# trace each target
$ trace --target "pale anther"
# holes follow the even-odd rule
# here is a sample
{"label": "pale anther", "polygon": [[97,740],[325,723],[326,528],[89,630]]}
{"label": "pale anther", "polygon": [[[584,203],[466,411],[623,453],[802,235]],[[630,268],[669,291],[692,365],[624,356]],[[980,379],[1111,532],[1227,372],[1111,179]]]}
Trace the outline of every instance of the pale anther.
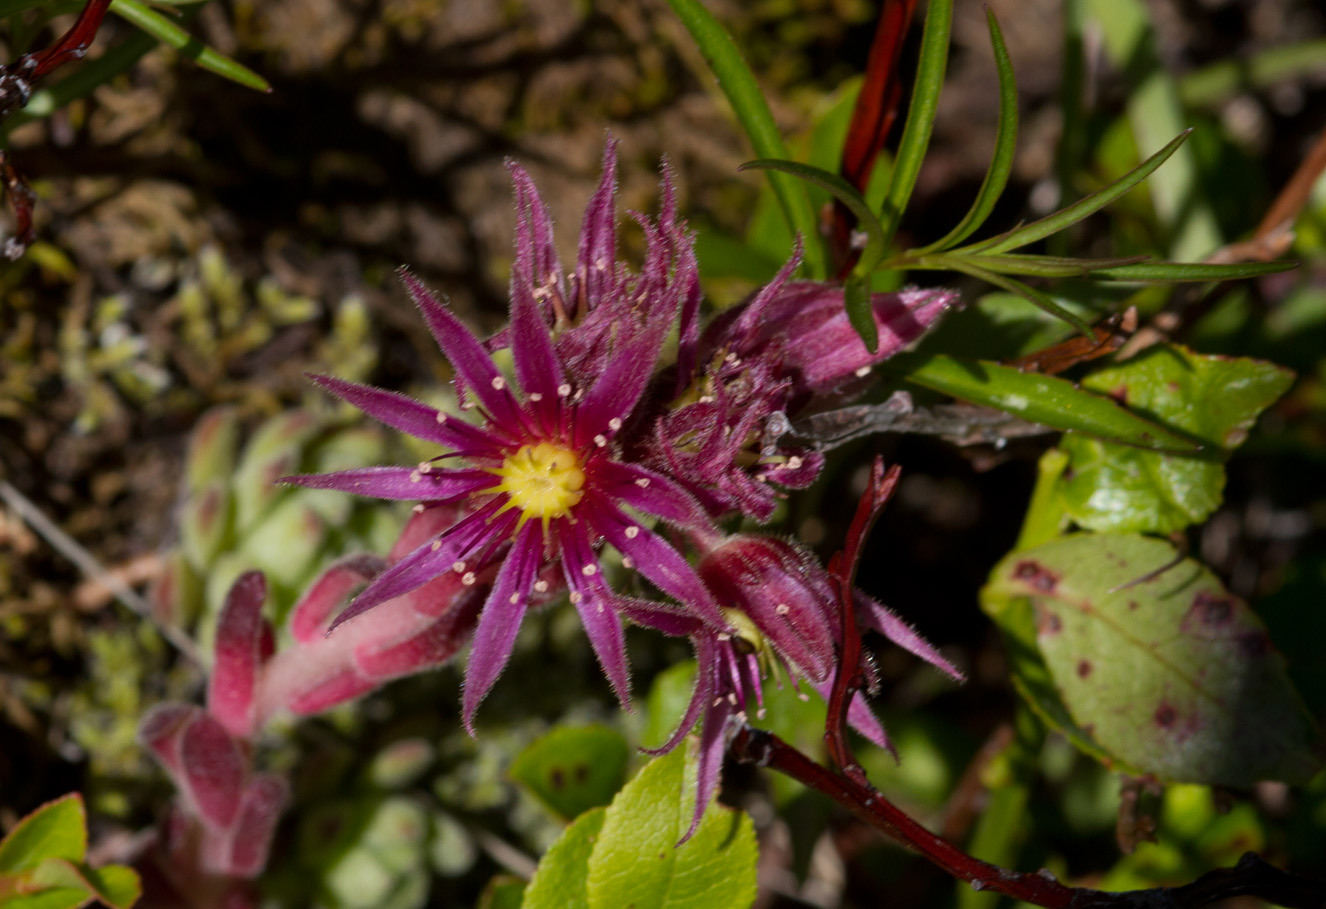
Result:
{"label": "pale anther", "polygon": [[476,577],[475,573],[471,571],[467,571],[463,575],[461,579],[463,586],[470,586],[474,585],[476,581]]}
{"label": "pale anther", "polygon": [[624,532],[626,537],[629,539],[634,539],[639,535],[641,528],[635,525],[626,527]]}
{"label": "pale anther", "polygon": [[605,447],[607,443],[607,439],[604,435],[600,434],[596,434],[593,439],[597,447]]}
{"label": "pale anther", "polygon": [[609,420],[609,426],[610,430],[615,431],[619,430],[622,427],[623,423],[620,418],[614,417]]}
{"label": "pale anther", "polygon": [[506,383],[503,377],[498,376],[493,378],[491,382],[493,388],[500,391],[505,388]]}

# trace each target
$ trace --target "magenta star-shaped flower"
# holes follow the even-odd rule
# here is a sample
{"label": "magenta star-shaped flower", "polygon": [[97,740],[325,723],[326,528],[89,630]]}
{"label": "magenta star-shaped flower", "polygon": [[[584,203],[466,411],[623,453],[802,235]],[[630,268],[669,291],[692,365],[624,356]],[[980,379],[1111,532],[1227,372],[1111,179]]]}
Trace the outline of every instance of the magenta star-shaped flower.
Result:
{"label": "magenta star-shaped flower", "polygon": [[[481,418],[476,424],[392,392],[321,376],[316,382],[379,421],[446,450],[443,455],[415,467],[372,467],[286,478],[291,483],[387,499],[419,501],[417,508],[462,501],[464,516],[379,574],[337,619],[334,627],[451,571],[469,585],[492,579],[477,625],[463,693],[463,719],[472,731],[472,715],[506,665],[525,611],[564,580],[603,670],[623,703],[630,693],[621,614],[631,603],[606,583],[600,553],[606,544],[700,624],[720,631],[728,626],[717,603],[688,562],[651,525],[654,521],[710,535],[715,532],[705,511],[681,485],[658,472],[624,458],[628,437],[649,422],[638,413],[669,332],[680,321],[693,324],[698,297],[689,238],[675,221],[671,184],[665,171],[663,213],[657,225],[644,222],[649,249],[638,277],[614,260],[613,148],[605,153],[605,177],[586,214],[576,270],[568,282],[552,250],[549,220],[528,176],[513,166],[520,214],[509,329],[487,346],[406,270],[400,274],[437,343],[455,370],[458,393]],[[515,375],[503,374],[488,348],[509,346]]]}

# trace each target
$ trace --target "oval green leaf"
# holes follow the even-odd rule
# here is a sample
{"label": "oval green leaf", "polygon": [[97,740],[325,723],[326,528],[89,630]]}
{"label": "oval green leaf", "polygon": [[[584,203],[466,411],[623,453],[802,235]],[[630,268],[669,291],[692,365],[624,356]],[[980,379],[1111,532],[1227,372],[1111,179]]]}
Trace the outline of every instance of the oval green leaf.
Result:
{"label": "oval green leaf", "polygon": [[34,869],[45,859],[57,858],[80,863],[85,856],[87,847],[86,814],[81,794],[71,793],[43,805],[19,821],[0,842],[0,872],[14,872]]}
{"label": "oval green leaf", "polygon": [[1058,484],[1068,514],[1081,526],[1097,530],[1169,533],[1205,519],[1220,505],[1225,479],[1224,462],[1247,435],[1258,415],[1288,389],[1293,380],[1292,372],[1263,361],[1200,355],[1178,345],[1156,346],[1133,359],[1091,374],[1082,382],[1083,388],[1099,391],[1145,415],[1183,431],[1205,443],[1201,453],[1144,451],[1070,434],[1063,439],[1062,448],[1070,457],[1069,467]]}
{"label": "oval green leaf", "polygon": [[1316,733],[1260,620],[1247,606],[1227,592],[1211,572],[1192,559],[1175,560],[1175,548],[1166,542],[1138,535],[1079,534],[1009,555],[993,571],[987,594],[1031,604],[1040,654],[1074,726],[1105,750],[1118,767],[1164,780],[1244,787],[1261,780],[1303,781],[1320,766],[1310,749]]}
{"label": "oval green leaf", "polygon": [[745,909],[756,898],[756,864],[759,853],[750,816],[710,803],[693,837],[678,848],[677,843],[689,828],[694,808],[694,783],[687,775],[686,749],[680,747],[648,764],[617,796],[605,813],[604,823],[588,863],[588,905],[594,909],[618,909],[627,905],[639,909]]}
{"label": "oval green leaf", "polygon": [[568,821],[595,807],[607,805],[623,785],[630,750],[620,734],[604,726],[594,725],[581,727],[558,727],[531,743],[514,759],[509,772],[511,777],[529,790],[557,815]]}
{"label": "oval green leaf", "polygon": [[606,809],[597,808],[586,812],[567,828],[542,858],[524,893],[523,909],[588,909],[588,864],[591,853],[597,841],[605,819]]}

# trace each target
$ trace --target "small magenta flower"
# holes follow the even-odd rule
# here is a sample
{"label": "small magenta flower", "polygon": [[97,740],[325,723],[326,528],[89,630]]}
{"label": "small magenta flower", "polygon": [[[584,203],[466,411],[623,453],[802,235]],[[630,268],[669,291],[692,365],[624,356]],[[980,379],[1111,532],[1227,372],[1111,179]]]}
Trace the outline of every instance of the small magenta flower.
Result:
{"label": "small magenta flower", "polygon": [[[698,568],[702,578],[724,606],[724,616],[732,630],[717,630],[667,607],[631,604],[627,612],[635,622],[674,636],[689,636],[696,651],[698,674],[692,699],[675,733],[658,751],[671,750],[699,723],[701,730],[696,806],[689,838],[717,787],[728,738],[750,713],[763,714],[762,679],[780,674],[779,666],[826,697],[832,685],[841,642],[840,608],[830,578],[814,556],[790,542],[762,535],[738,534],[723,541],[706,553]],[[959,681],[963,675],[905,622],[886,607],[857,590],[854,605],[862,623]],[[892,750],[884,730],[859,691],[848,705],[848,722],[873,743]],[[874,688],[873,666],[862,663],[869,687]]]}
{"label": "small magenta flower", "polygon": [[770,519],[783,489],[803,489],[812,483],[824,465],[821,453],[781,440],[791,427],[789,416],[852,397],[867,388],[872,368],[923,335],[959,299],[954,291],[908,289],[895,294],[874,294],[870,300],[880,342],[874,355],[868,351],[845,315],[843,288],[818,282],[796,282],[789,280],[800,262],[799,250],[769,284],[745,303],[720,315],[691,346],[683,344],[678,360],[699,364],[689,386],[655,424],[654,444],[643,453],[646,462],[677,477],[712,513],[737,510],[762,522]]}
{"label": "small magenta flower", "polygon": [[[463,501],[465,515],[380,573],[332,625],[340,624],[451,571],[467,585],[496,569],[476,627],[463,696],[463,720],[471,730],[473,714],[505,666],[527,607],[550,592],[550,572],[565,583],[601,665],[619,698],[627,702],[629,686],[621,616],[629,601],[608,587],[599,553],[606,543],[701,627],[727,628],[716,601],[686,560],[650,524],[651,517],[685,531],[715,534],[703,508],[678,482],[623,455],[643,421],[641,403],[673,326],[692,336],[698,295],[689,237],[676,220],[670,178],[664,169],[664,206],[658,223],[643,222],[649,249],[639,276],[615,260],[613,195],[614,147],[608,144],[602,181],[585,217],[576,272],[567,280],[552,248],[550,220],[527,174],[513,166],[519,216],[509,329],[486,346],[412,275],[402,270],[403,281],[452,368],[464,405],[482,418],[474,424],[395,393],[319,376],[317,383],[378,420],[447,450],[417,467],[377,467],[287,478],[290,482],[388,499],[417,500],[416,509]],[[500,370],[489,350],[509,346],[515,382]]]}
{"label": "small magenta flower", "polygon": [[959,303],[959,295],[953,290],[908,288],[896,293],[873,293],[870,303],[878,335],[877,351],[870,353],[846,316],[843,288],[819,282],[789,281],[790,270],[785,268],[773,281],[742,306],[727,311],[709,325],[699,343],[700,357],[726,356],[750,363],[768,363],[777,378],[787,380],[786,411],[791,414],[829,400],[861,392],[872,369],[924,335],[944,314]]}

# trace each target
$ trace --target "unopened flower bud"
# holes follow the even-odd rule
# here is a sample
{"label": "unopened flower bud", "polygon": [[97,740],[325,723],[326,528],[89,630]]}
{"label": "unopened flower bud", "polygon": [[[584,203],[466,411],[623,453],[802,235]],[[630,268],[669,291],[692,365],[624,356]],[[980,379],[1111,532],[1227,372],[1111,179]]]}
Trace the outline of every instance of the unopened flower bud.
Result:
{"label": "unopened flower bud", "polygon": [[[827,575],[812,555],[785,540],[753,534],[734,535],[706,554],[698,566],[702,578],[725,608],[740,611],[769,644],[803,676],[817,683],[827,679],[832,671],[836,637],[840,626],[836,601]],[[743,625],[732,622],[740,630]]]}
{"label": "unopened flower bud", "polygon": [[700,347],[706,355],[722,350],[744,361],[758,360],[768,364],[777,376],[791,380],[788,411],[795,412],[822,396],[849,391],[869,374],[870,369],[921,337],[947,310],[958,304],[958,293],[952,290],[909,288],[896,293],[877,293],[870,298],[878,336],[878,349],[871,355],[847,318],[842,287],[805,281],[772,284],[741,307],[726,313],[711,325]]}

